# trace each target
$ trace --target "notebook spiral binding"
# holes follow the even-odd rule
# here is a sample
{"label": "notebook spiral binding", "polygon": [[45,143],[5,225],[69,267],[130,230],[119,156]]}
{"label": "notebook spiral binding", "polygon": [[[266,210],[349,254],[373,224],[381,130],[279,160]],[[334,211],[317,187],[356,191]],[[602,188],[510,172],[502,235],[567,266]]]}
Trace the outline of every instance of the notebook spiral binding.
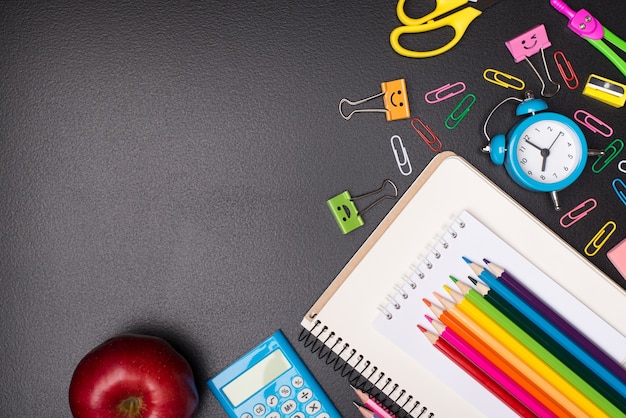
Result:
{"label": "notebook spiral binding", "polygon": [[[378,403],[399,418],[431,418],[435,417],[434,413],[428,413],[428,408],[424,406],[396,384],[374,365],[373,365],[341,338],[331,331],[318,320],[309,331],[303,327],[298,338],[300,342],[320,359],[325,361],[326,365],[332,365],[333,369],[347,379],[352,387],[368,393],[376,399]],[[390,388],[388,392],[384,391]]]}
{"label": "notebook spiral binding", "polygon": [[[420,281],[426,278],[428,272],[442,255],[442,252],[448,249],[451,242],[457,238],[459,234],[459,230],[465,228],[465,223],[461,218],[457,218],[454,225],[450,226],[447,231],[431,249],[427,256],[423,257],[418,263],[411,266],[409,273],[404,274],[401,278],[406,284],[402,286],[398,285],[394,286],[395,293],[386,296],[387,304],[378,306],[379,311],[389,320],[393,320],[393,311],[401,309],[403,300],[409,299],[411,290],[417,289]],[[405,289],[407,283],[411,289]]]}

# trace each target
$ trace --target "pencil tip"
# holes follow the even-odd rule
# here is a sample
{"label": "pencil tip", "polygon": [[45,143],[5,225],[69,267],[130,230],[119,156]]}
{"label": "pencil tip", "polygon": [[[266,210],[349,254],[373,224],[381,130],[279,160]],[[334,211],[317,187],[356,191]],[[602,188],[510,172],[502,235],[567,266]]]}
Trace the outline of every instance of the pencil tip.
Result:
{"label": "pencil tip", "polygon": [[479,281],[470,276],[468,276],[468,279],[475,285],[477,285],[478,282]]}
{"label": "pencil tip", "polygon": [[483,257],[483,261],[487,264],[490,264],[490,261],[488,259],[484,258]]}
{"label": "pencil tip", "polygon": [[444,290],[446,290],[446,292],[451,293],[452,289],[448,286],[447,285],[443,285]]}
{"label": "pencil tip", "polygon": [[424,298],[421,300],[429,307],[433,306],[432,305],[432,304],[428,299]]}
{"label": "pencil tip", "polygon": [[433,318],[428,315],[424,315],[427,320],[431,323],[434,321],[434,318]]}
{"label": "pencil tip", "polygon": [[417,326],[420,331],[424,333],[427,332],[427,329],[421,325],[419,323]]}
{"label": "pencil tip", "polygon": [[459,280],[454,277],[455,276],[450,275],[449,278],[455,283],[459,282],[457,281]]}
{"label": "pencil tip", "polygon": [[466,257],[464,256],[462,256],[462,259],[468,264],[472,264],[473,262]]}

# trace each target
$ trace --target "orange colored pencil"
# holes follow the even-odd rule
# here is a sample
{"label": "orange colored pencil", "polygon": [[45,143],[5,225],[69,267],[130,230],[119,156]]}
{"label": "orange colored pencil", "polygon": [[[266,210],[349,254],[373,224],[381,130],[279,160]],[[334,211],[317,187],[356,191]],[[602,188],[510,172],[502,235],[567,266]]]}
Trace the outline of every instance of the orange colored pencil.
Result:
{"label": "orange colored pencil", "polygon": [[[474,331],[472,327],[468,327],[458,316],[434,304],[427,299],[423,299],[424,303],[428,306],[438,320],[443,323],[476,349],[521,386],[530,394],[548,409],[557,416],[574,418],[576,416],[551,396],[552,390],[546,390],[545,385],[541,385],[539,381],[535,379],[530,375],[519,369],[521,361],[506,356],[495,346],[488,344]],[[442,296],[435,294],[439,300]]]}

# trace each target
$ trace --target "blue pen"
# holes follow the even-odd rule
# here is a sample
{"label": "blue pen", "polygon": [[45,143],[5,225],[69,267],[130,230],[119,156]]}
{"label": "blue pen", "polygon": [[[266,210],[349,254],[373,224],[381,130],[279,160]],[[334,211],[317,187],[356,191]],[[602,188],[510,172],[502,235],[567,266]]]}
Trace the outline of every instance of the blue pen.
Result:
{"label": "blue pen", "polygon": [[594,358],[576,344],[556,327],[540,315],[531,307],[503,284],[490,272],[463,256],[463,259],[470,267],[477,276],[488,286],[503,297],[525,316],[532,321],[545,332],[550,335],[565,349],[569,351],[581,361],[589,366],[594,372],[599,377],[611,386],[623,396],[626,396],[626,385]]}

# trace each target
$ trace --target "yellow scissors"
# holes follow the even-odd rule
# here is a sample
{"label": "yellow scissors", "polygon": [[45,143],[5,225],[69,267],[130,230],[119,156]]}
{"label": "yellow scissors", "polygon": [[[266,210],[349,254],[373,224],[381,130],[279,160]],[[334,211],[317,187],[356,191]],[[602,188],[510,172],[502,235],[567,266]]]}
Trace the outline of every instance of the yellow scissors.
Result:
{"label": "yellow scissors", "polygon": [[[399,0],[397,6],[397,14],[398,18],[404,26],[400,26],[392,31],[390,37],[390,42],[392,47],[398,54],[412,58],[425,58],[435,56],[443,53],[449,50],[458,43],[473,20],[483,13],[482,11],[502,0],[437,0],[436,6],[434,11],[422,17],[417,19],[407,16],[404,10],[404,5],[407,0]],[[400,44],[399,39],[402,35],[409,34],[430,32],[448,26],[454,30],[454,36],[451,41],[439,48],[429,51],[415,51],[407,49]],[[472,3],[466,7],[460,8],[468,2]],[[460,9],[453,13],[454,9]]]}

